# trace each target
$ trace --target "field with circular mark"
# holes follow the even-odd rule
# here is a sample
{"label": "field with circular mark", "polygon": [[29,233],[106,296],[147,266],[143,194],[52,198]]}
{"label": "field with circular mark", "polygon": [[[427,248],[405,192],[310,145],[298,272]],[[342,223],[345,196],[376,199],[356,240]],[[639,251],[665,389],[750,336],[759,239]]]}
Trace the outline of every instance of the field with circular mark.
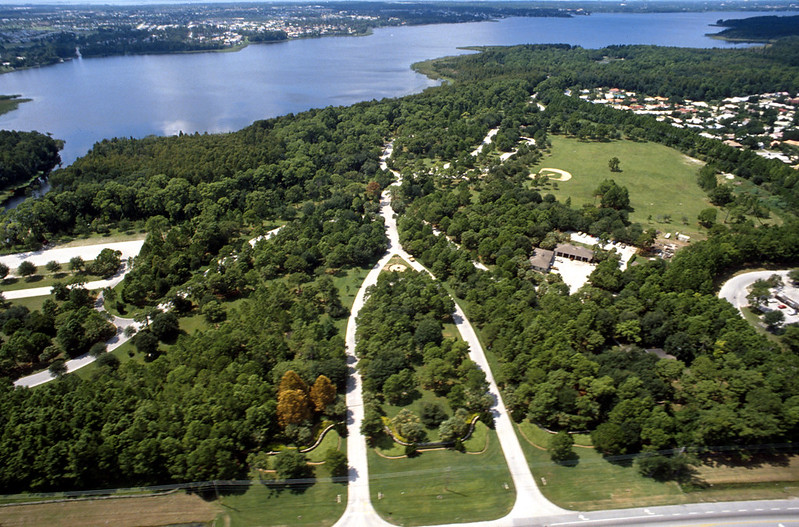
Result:
{"label": "field with circular mark", "polygon": [[568,181],[572,178],[572,174],[565,170],[553,168],[541,168],[536,176],[546,176],[550,179],[548,180],[562,182]]}

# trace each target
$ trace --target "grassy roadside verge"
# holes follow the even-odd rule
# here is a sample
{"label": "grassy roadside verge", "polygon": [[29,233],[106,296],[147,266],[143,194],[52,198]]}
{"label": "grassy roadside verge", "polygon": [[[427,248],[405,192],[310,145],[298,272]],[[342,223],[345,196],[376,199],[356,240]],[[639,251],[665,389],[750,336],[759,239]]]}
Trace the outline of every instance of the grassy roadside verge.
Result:
{"label": "grassy roadside verge", "polygon": [[506,515],[512,507],[515,499],[515,490],[495,432],[485,428],[464,445],[468,452],[482,446],[481,453],[463,453],[450,449],[427,451],[413,457],[405,457],[398,459],[388,459],[377,454],[374,449],[369,449],[370,491],[373,505],[379,514],[388,521],[401,525],[426,525],[448,522],[476,521],[496,519]]}
{"label": "grassy roadside verge", "polygon": [[[577,458],[571,465],[560,465],[552,462],[547,451],[550,435],[526,420],[515,426],[518,437],[539,486],[546,497],[561,507],[584,511],[703,502],[766,499],[783,499],[797,496],[799,490],[799,456],[765,457],[748,464],[733,461],[707,458],[694,471],[694,484],[682,485],[673,481],[662,482],[641,476],[632,462],[610,462],[593,449],[575,446],[574,451]],[[578,438],[575,445],[584,444],[587,437]]]}
{"label": "grassy roadside verge", "polygon": [[198,496],[179,491],[172,494],[143,497],[127,497],[123,499],[101,499],[0,507],[0,522],[5,527],[33,527],[45,525],[57,525],[61,527],[78,527],[88,525],[113,525],[117,527],[153,527],[165,525],[206,525],[217,515],[218,505],[205,501]]}

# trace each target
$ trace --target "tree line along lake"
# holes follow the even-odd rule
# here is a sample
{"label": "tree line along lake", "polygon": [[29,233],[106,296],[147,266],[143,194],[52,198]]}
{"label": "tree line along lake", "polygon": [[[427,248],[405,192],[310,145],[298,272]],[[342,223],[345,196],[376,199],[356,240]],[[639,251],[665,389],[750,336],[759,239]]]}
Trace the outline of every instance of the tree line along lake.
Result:
{"label": "tree line along lake", "polygon": [[688,47],[732,47],[727,43],[705,36],[720,29],[709,26],[721,18],[742,18],[774,13],[746,12],[700,12],[694,13],[602,13],[570,18],[510,18],[492,22],[381,28],[364,37],[327,37],[250,46],[238,52],[127,56],[75,60],[56,65],[0,75],[0,94],[17,94],[33,100],[0,117],[0,128],[46,132],[66,142],[61,158],[66,165],[87,152],[94,143],[104,138],[234,131],[256,120],[332,105],[346,105],[361,101],[408,95],[438,83],[410,70],[414,62],[467,52],[459,47],[535,43],[565,43],[594,49],[614,44],[647,44]]}

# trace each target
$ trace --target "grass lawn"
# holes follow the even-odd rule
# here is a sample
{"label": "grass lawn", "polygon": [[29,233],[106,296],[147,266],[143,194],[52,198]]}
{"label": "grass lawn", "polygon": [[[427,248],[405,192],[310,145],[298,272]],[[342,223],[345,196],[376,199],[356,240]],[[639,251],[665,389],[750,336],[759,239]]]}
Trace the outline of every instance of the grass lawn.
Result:
{"label": "grass lawn", "polygon": [[340,299],[343,306],[350,310],[356,295],[363,281],[371,269],[369,268],[356,267],[339,270],[336,274],[332,276],[334,284],[339,291]]}
{"label": "grass lawn", "polygon": [[218,504],[222,508],[222,512],[213,523],[214,527],[292,526],[329,526],[335,523],[345,510],[347,501],[347,486],[343,483],[333,483],[329,478],[327,472],[323,465],[314,468],[318,479],[312,486],[293,489],[278,489],[262,484],[256,479],[246,492],[221,496]]}
{"label": "grass lawn", "polygon": [[[101,280],[103,277],[98,275],[86,274],[76,274],[69,271],[61,271],[56,273],[38,273],[30,277],[26,278],[13,277],[4,279],[0,282],[0,291],[9,291],[52,286],[57,282],[61,282],[66,284],[70,283],[72,279],[79,278],[86,282]],[[44,266],[40,266],[39,270],[44,270]]]}
{"label": "grass lawn", "polygon": [[191,335],[197,331],[209,329],[211,326],[206,320],[204,316],[196,310],[192,314],[179,318],[179,328],[187,334]]}
{"label": "grass lawn", "polygon": [[331,429],[327,433],[321,443],[313,450],[305,454],[308,461],[313,462],[324,462],[327,453],[329,449],[339,450],[346,453],[346,440],[340,436],[335,429]]}
{"label": "grass lawn", "polygon": [[[132,361],[140,363],[144,363],[144,355],[136,352],[136,348],[130,340],[109,353],[119,358],[120,365]],[[74,374],[84,380],[90,380],[99,369],[97,362],[93,362],[76,371]],[[130,356],[130,352],[134,352],[134,356]]]}
{"label": "grass lawn", "polygon": [[[525,435],[536,443],[547,442],[540,447],[548,447],[548,433],[534,430],[538,428],[526,421],[516,428],[518,437],[539,487],[547,498],[562,507],[575,510],[595,510],[681,503],[692,501],[686,498],[678,484],[673,482],[663,483],[639,475],[634,466],[625,466],[608,462],[592,448],[573,448],[578,457],[577,464],[573,466],[563,466],[552,462],[548,453],[525,440]],[[519,428],[523,429],[524,435],[519,433]]]}
{"label": "grass lawn", "polygon": [[127,318],[133,318],[138,314],[144,312],[144,308],[131,304],[126,303],[122,298],[123,282],[121,282],[112,289],[116,293],[114,301],[109,301],[105,302],[105,306],[106,310],[116,316]]}
{"label": "grass lawn", "polygon": [[412,458],[388,459],[381,457],[373,450],[369,449],[370,490],[372,502],[376,510],[387,520],[398,525],[426,525],[448,522],[489,520],[500,518],[509,512],[515,500],[515,491],[495,432],[486,428],[489,446],[484,454],[463,453],[452,450],[440,450],[424,452]]}
{"label": "grass lawn", "polygon": [[[597,510],[688,503],[704,501],[721,501],[788,498],[795,496],[799,488],[799,456],[787,456],[755,460],[747,464],[728,460],[708,462],[695,468],[694,477],[697,485],[683,488],[677,482],[660,482],[641,476],[633,464],[618,464],[609,462],[593,449],[574,447],[574,452],[579,457],[575,466],[564,466],[553,463],[548,453],[539,447],[547,448],[550,435],[527,421],[516,426],[518,436],[539,486],[546,497],[561,507],[576,510]],[[576,438],[576,445],[585,442],[585,438]]]}
{"label": "grass lawn", "polygon": [[[541,168],[557,168],[570,172],[573,177],[565,182],[549,182],[541,193],[552,193],[562,202],[571,197],[573,206],[596,203],[592,193],[604,179],[614,179],[618,184],[628,187],[631,206],[634,210],[629,216],[632,221],[640,223],[646,228],[654,227],[665,232],[681,231],[695,237],[704,238],[697,223],[697,217],[700,211],[711,206],[707,200],[704,191],[696,184],[696,175],[702,164],[668,147],[651,142],[641,143],[624,140],[608,142],[593,142],[553,135],[550,139],[552,144],[551,154],[544,157],[539,165],[530,168],[535,173]],[[608,160],[614,156],[619,158],[622,172],[612,173],[608,167]],[[664,215],[670,215],[671,222],[664,221]],[[687,217],[687,225],[683,223],[682,217]]]}
{"label": "grass lawn", "polygon": [[142,240],[146,238],[146,233],[142,230],[132,230],[121,231],[114,229],[107,233],[101,234],[97,233],[93,233],[89,235],[83,235],[73,239],[67,238],[57,241],[58,248],[75,247],[100,244],[133,241],[138,240]]}
{"label": "grass lawn", "polygon": [[44,295],[42,296],[30,297],[12,300],[8,300],[9,303],[15,305],[19,305],[27,307],[31,311],[37,310],[41,310],[43,303],[48,299],[54,299],[53,295]]}
{"label": "grass lawn", "polygon": [[[440,397],[430,390],[422,389],[417,389],[415,398],[406,405],[392,405],[387,402],[383,403],[382,407],[388,418],[393,418],[399,413],[401,409],[408,409],[419,417],[421,414],[422,404],[426,402],[431,403],[438,403],[450,418],[454,413],[445,397]],[[433,442],[439,440],[438,429],[427,429],[427,441]]]}

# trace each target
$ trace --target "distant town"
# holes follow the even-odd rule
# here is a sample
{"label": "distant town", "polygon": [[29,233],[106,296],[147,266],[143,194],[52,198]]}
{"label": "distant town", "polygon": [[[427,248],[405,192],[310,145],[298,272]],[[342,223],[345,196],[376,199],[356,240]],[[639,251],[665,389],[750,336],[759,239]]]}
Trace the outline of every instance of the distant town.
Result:
{"label": "distant town", "polygon": [[579,93],[579,98],[597,104],[607,105],[615,109],[631,111],[637,114],[655,115],[657,120],[668,122],[678,128],[692,128],[700,130],[699,135],[709,138],[722,140],[726,145],[741,149],[747,148],[768,159],[777,159],[795,168],[799,167],[799,115],[796,110],[799,105],[799,95],[786,92],[767,93],[727,98],[715,101],[698,101],[686,99],[651,96],[615,88],[582,89]]}
{"label": "distant town", "polygon": [[312,5],[291,3],[287,4],[223,4],[136,6],[0,6],[0,73],[17,69],[51,64],[78,57],[136,54],[231,50],[252,43],[281,41],[290,39],[338,35],[364,35],[375,27],[440,23],[474,22],[513,16],[540,17],[566,17],[587,12],[579,8],[555,8],[524,5],[511,7],[477,3],[467,5],[427,4],[349,3],[343,2]]}

